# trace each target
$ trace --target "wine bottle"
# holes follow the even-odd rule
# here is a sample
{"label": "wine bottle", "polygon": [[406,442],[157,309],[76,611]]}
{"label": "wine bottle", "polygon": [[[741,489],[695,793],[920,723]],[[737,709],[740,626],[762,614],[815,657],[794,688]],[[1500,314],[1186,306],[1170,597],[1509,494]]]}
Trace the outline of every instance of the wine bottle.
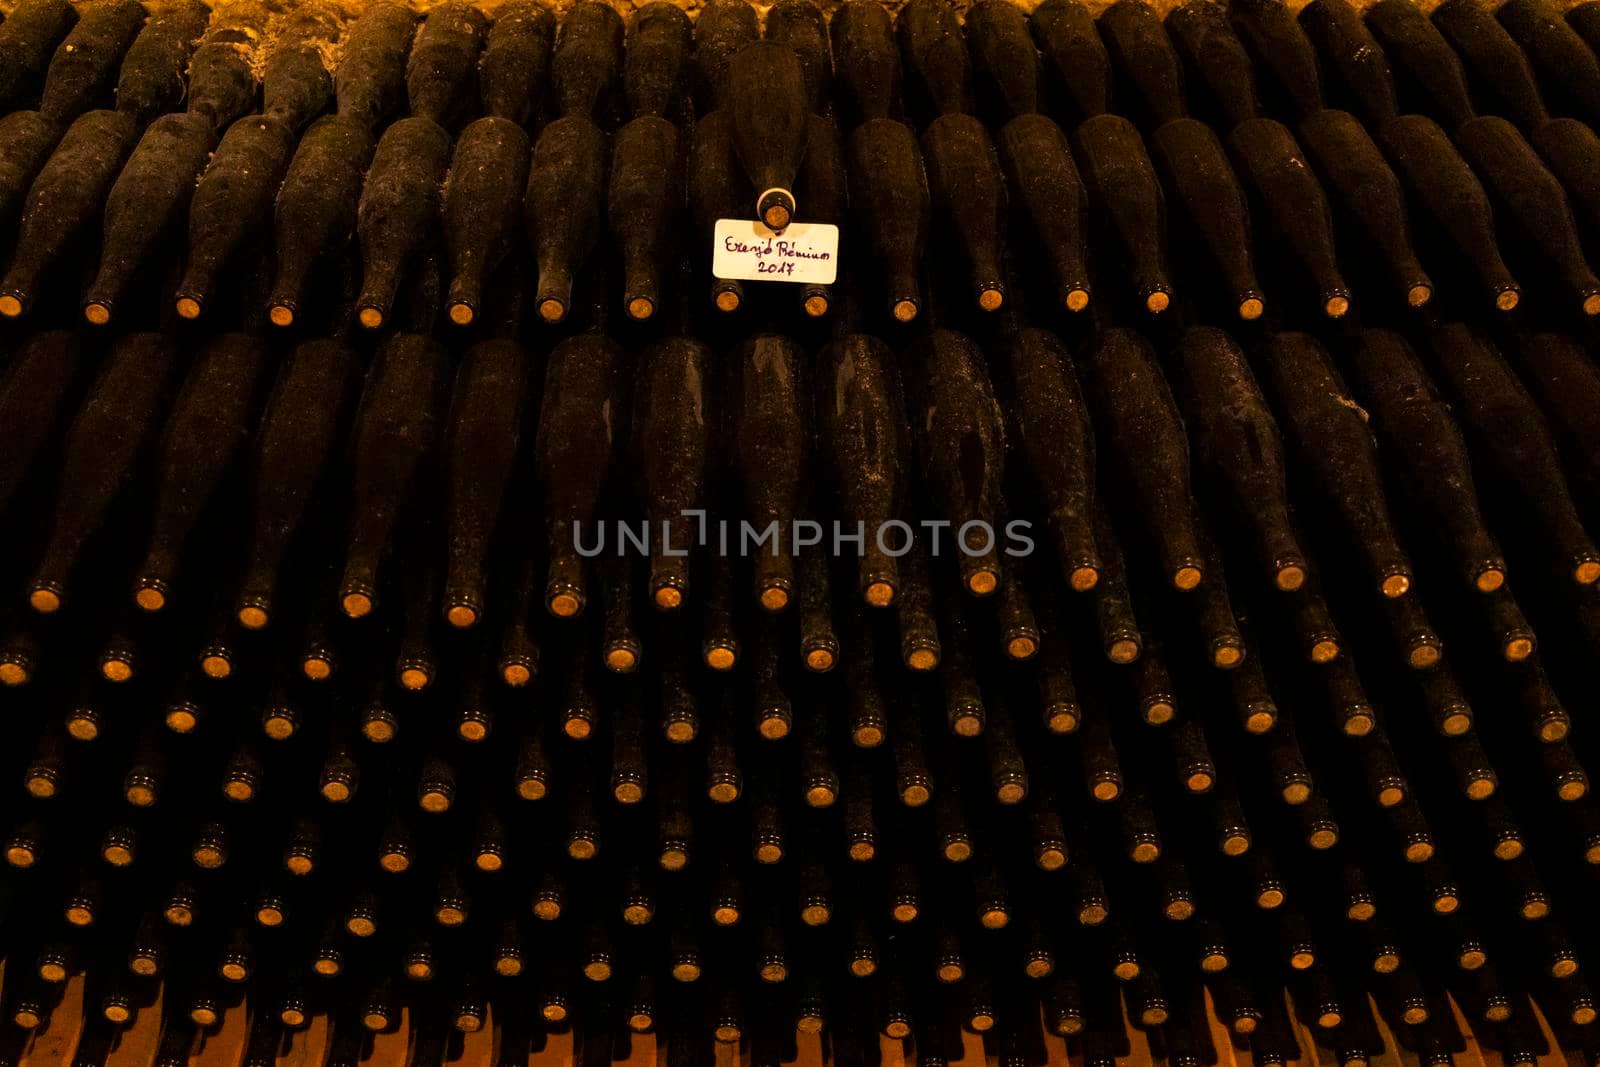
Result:
{"label": "wine bottle", "polygon": [[142,129],[158,116],[177,110],[184,99],[187,88],[186,74],[192,57],[212,17],[212,11],[200,0],[181,0],[152,13],[124,56],[115,93],[117,111],[127,116],[134,129]]}
{"label": "wine bottle", "polygon": [[1379,128],[1379,142],[1413,199],[1429,217],[1501,311],[1513,310],[1520,301],[1520,289],[1500,255],[1490,205],[1482,185],[1436,123],[1421,115],[1402,115]]}
{"label": "wine bottle", "polygon": [[[916,436],[922,467],[942,516],[948,520],[958,551],[957,567],[964,587],[973,595],[986,596],[996,591],[1001,576],[999,545],[1001,519],[1005,512],[1002,488],[1005,449],[1003,418],[976,344],[955,331],[939,329],[932,331],[919,347],[920,362],[927,372],[918,382],[915,425],[922,428]],[[875,541],[886,540],[881,529],[869,531]],[[977,529],[978,540],[968,532]]]}
{"label": "wine bottle", "polygon": [[607,217],[621,249],[623,268],[623,304],[629,317],[639,322],[653,317],[661,302],[661,271],[675,261],[676,233],[685,204],[685,181],[680,136],[676,126],[667,119],[646,115],[633,120],[616,133],[607,191]]}
{"label": "wine bottle", "polygon": [[[837,123],[831,115],[813,115],[809,117],[806,151],[799,173],[800,191],[807,201],[803,221],[824,223],[842,227],[847,223],[848,178],[844,142]],[[830,311],[834,302],[832,286],[808,282],[800,288],[800,304],[810,318],[820,318]],[[811,0],[794,0],[808,4]]]}
{"label": "wine bottle", "polygon": [[637,490],[642,511],[650,533],[650,571],[647,583],[648,595],[658,609],[670,610],[681,606],[690,589],[688,553],[693,543],[694,514],[703,511],[711,430],[716,416],[708,409],[707,380],[711,370],[711,353],[705,345],[689,337],[670,337],[651,346],[644,353],[639,366],[632,425]]}
{"label": "wine bottle", "polygon": [[822,10],[811,0],[780,0],[767,10],[765,25],[765,39],[792,48],[800,62],[808,109],[814,114],[824,114],[829,110],[827,100],[833,76],[833,65],[827,27]]}
{"label": "wine bottle", "polygon": [[268,348],[261,340],[240,334],[222,334],[199,353],[173,405],[160,448],[160,463],[151,528],[143,562],[136,568],[133,597],[138,606],[149,613],[165,607],[189,539],[201,513],[242,451],[253,427]]}
{"label": "wine bottle", "polygon": [[89,354],[81,338],[70,330],[37,331],[19,346],[0,384],[0,514],[5,514],[10,503],[29,482],[48,446],[57,442],[75,408],[76,388],[87,368]]}
{"label": "wine bottle", "polygon": [[[74,12],[67,4],[49,1],[21,4],[10,19],[12,29],[0,32],[0,53],[12,87],[43,77],[43,90],[38,105],[40,114],[57,126],[64,126],[105,98],[124,56],[146,21],[146,11],[134,0],[113,0],[88,6],[66,34]],[[19,106],[15,91],[0,87],[0,110],[10,111]]]}
{"label": "wine bottle", "polygon": [[9,240],[31,185],[60,139],[62,130],[42,114],[34,111],[15,111],[0,117],[0,239]]}
{"label": "wine bottle", "polygon": [[1396,464],[1413,500],[1425,507],[1435,527],[1445,532],[1445,547],[1454,557],[1459,573],[1480,592],[1493,592],[1504,584],[1506,564],[1494,536],[1488,531],[1480,512],[1465,440],[1435,386],[1401,337],[1386,330],[1363,330],[1352,361],[1383,445],[1400,461]]}
{"label": "wine bottle", "polygon": [[1458,55],[1423,11],[1403,0],[1380,0],[1364,12],[1366,24],[1388,58],[1399,88],[1403,111],[1422,110],[1452,131],[1475,115],[1462,64]]}
{"label": "wine bottle", "polygon": [[1398,179],[1361,123],[1348,112],[1330,109],[1317,112],[1302,119],[1299,132],[1309,157],[1337,205],[1336,210],[1354,221],[1362,238],[1371,245],[1393,285],[1410,307],[1422,307],[1432,299],[1434,288],[1414,249],[1405,204]]}
{"label": "wine bottle", "polygon": [[253,108],[258,90],[258,70],[252,50],[265,28],[265,12],[241,5],[215,13],[188,63],[186,105],[189,114],[205,119],[215,137],[234,121]]}
{"label": "wine bottle", "polygon": [[528,127],[542,101],[550,66],[557,20],[549,10],[529,0],[522,0],[499,8],[490,27],[478,68],[480,94],[485,115],[506,119],[524,128]]}
{"label": "wine bottle", "polygon": [[475,321],[481,309],[485,282],[503,258],[510,243],[527,180],[530,147],[527,135],[511,120],[488,115],[469,124],[458,137],[443,195],[442,220],[449,247],[451,274],[446,306],[452,323],[465,326]]}
{"label": "wine bottle", "polygon": [[1572,503],[1545,418],[1490,341],[1465,326],[1454,324],[1439,328],[1431,345],[1444,380],[1457,402],[1456,407],[1477,444],[1500,472],[1505,484],[1528,511],[1539,518],[1534,527],[1550,556],[1573,581],[1586,586],[1600,579],[1600,556]]}
{"label": "wine bottle", "polygon": [[[77,10],[65,0],[27,0],[16,7],[6,21],[0,24],[0,93],[0,111],[11,112],[37,102],[40,86],[60,42],[74,29],[79,17]],[[142,22],[143,12],[139,11],[137,21]]]}
{"label": "wine bottle", "polygon": [[1201,463],[1225,494],[1230,507],[1243,516],[1253,535],[1257,557],[1277,588],[1290,593],[1301,588],[1310,563],[1290,519],[1284,457],[1277,425],[1241,350],[1223,330],[1192,328],[1185,332],[1179,351],[1192,403],[1189,410],[1195,448]]}
{"label": "wine bottle", "polygon": [[861,124],[849,137],[850,201],[858,224],[863,230],[870,256],[875,259],[884,279],[884,291],[891,314],[897,322],[908,323],[918,316],[922,303],[919,273],[930,222],[931,208],[929,186],[922,155],[911,129],[893,119],[874,119]]}
{"label": "wine bottle", "polygon": [[257,435],[253,463],[252,511],[253,527],[243,578],[234,604],[237,620],[247,629],[262,629],[273,617],[281,569],[326,477],[331,455],[345,425],[354,390],[357,353],[341,340],[331,338],[305,342],[295,348],[278,377]]}
{"label": "wine bottle", "polygon": [[623,63],[624,24],[615,10],[606,4],[587,1],[574,6],[562,21],[550,66],[551,85],[560,115],[564,117],[582,116],[600,122],[611,109],[613,96]]}
{"label": "wine bottle", "polygon": [[761,39],[761,32],[756,12],[742,0],[712,0],[704,6],[695,22],[694,33],[695,94],[699,111],[724,110],[733,102],[728,79],[733,57],[747,45]]}
{"label": "wine bottle", "polygon": [[901,107],[902,73],[900,51],[895,42],[893,26],[888,11],[870,0],[847,0],[836,11],[831,21],[830,32],[842,117],[849,126],[898,116]]}
{"label": "wine bottle", "polygon": [[[352,117],[337,115],[321,118],[308,129],[289,164],[275,201],[276,275],[269,299],[269,320],[282,328],[294,324],[316,266],[336,260],[355,232],[364,173],[373,157],[374,143],[366,126]],[[353,58],[347,51],[345,65]]]}
{"label": "wine bottle", "polygon": [[104,325],[111,321],[119,300],[142,267],[146,267],[152,250],[180,217],[186,214],[196,185],[213,147],[213,129],[207,117],[193,113],[164,115],[149,126],[106,196],[99,268],[83,299],[83,315],[90,324]]}
{"label": "wine bottle", "polygon": [[621,347],[601,335],[587,334],[568,339],[553,349],[547,364],[535,449],[537,476],[544,499],[549,547],[549,572],[544,603],[551,614],[562,617],[580,614],[586,601],[583,558],[577,553],[577,538],[590,526],[608,481],[614,453],[622,427],[615,424],[621,401]]}
{"label": "wine bottle", "polygon": [[1133,125],[1119,115],[1101,114],[1084,122],[1075,132],[1074,141],[1091,204],[1103,218],[1110,237],[1140,302],[1151,313],[1163,312],[1170,304],[1172,288],[1167,277],[1165,203],[1153,166]]}
{"label": "wine bottle", "polygon": [[429,9],[411,47],[406,69],[407,96],[413,116],[430,119],[439,126],[454,128],[471,101],[479,58],[489,26],[488,18],[475,5],[457,0],[448,0],[443,4]]}
{"label": "wine bottle", "polygon": [[1210,128],[1194,119],[1180,117],[1164,124],[1149,135],[1154,157],[1169,191],[1182,206],[1219,273],[1241,320],[1252,321],[1262,316],[1266,304],[1255,272],[1248,206],[1222,145]]}
{"label": "wine bottle", "polygon": [[24,203],[19,231],[8,269],[0,283],[0,316],[16,318],[28,312],[40,287],[66,251],[97,218],[104,200],[137,136],[137,126],[125,113],[113,111],[90,111],[73,123],[34,180]]}
{"label": "wine bottle", "polygon": [[419,17],[408,5],[382,0],[366,7],[355,21],[342,45],[340,60],[334,70],[335,95],[338,115],[364,130],[370,138],[404,103],[407,58],[416,35]]}
{"label": "wine bottle", "polygon": [[1495,17],[1522,48],[1537,75],[1552,112],[1581,119],[1592,126],[1600,121],[1600,60],[1562,16],[1561,10],[1538,0],[1512,0],[1495,11]]}
{"label": "wine bottle", "polygon": [[319,24],[313,16],[302,25],[303,33],[292,36],[287,35],[268,51],[262,73],[262,117],[277,123],[294,134],[299,134],[316,117],[322,113],[333,99],[332,75],[322,54],[321,45],[334,31]]}
{"label": "wine bottle", "polygon": [[1553,425],[1561,443],[1570,445],[1570,453],[1563,452],[1592,478],[1600,474],[1600,429],[1590,406],[1600,394],[1600,378],[1583,348],[1575,339],[1565,334],[1546,332],[1529,337],[1520,347],[1521,361],[1530,373],[1531,382],[1546,416]]}
{"label": "wine bottle", "polygon": [[1038,244],[1053,267],[1060,302],[1071,312],[1083,311],[1090,303],[1086,242],[1086,195],[1065,136],[1055,122],[1041,114],[1021,114],[1001,128],[996,145],[999,160],[1009,182],[1010,194],[1016,197],[1030,222]]}
{"label": "wine bottle", "polygon": [[1298,15],[1301,28],[1314,45],[1327,70],[1336,71],[1345,91],[1368,125],[1378,128],[1399,113],[1395,80],[1387,57],[1355,6],[1348,0],[1312,0]]}
{"label": "wine bottle", "polygon": [[[966,264],[967,273],[977,306],[984,311],[998,310],[1005,300],[1002,261],[1002,240],[1007,228],[1005,187],[993,147],[981,122],[967,115],[955,113],[943,115],[926,126],[922,143],[931,203],[948,232],[954,233]],[[928,0],[942,5],[946,0]]]}
{"label": "wine bottle", "polygon": [[1140,335],[1125,329],[1103,330],[1087,365],[1092,367],[1094,387],[1105,415],[1104,441],[1114,453],[1118,470],[1130,481],[1143,521],[1151,532],[1165,580],[1181,593],[1196,589],[1203,577],[1202,535],[1190,487],[1188,445],[1175,401],[1148,342]]}
{"label": "wine bottle", "polygon": [[692,47],[692,28],[689,20],[680,8],[663,0],[654,0],[635,11],[628,34],[622,72],[625,92],[632,116],[649,115],[672,118],[686,86],[689,57]]}
{"label": "wine bottle", "polygon": [[1462,154],[1506,212],[1507,222],[1522,232],[1571,299],[1589,316],[1600,315],[1600,282],[1584,256],[1575,221],[1561,185],[1539,159],[1533,149],[1509,121],[1495,116],[1482,116],[1460,126],[1455,137]]}
{"label": "wine bottle", "polygon": [[1212,110],[1222,119],[1222,128],[1229,129],[1260,114],[1253,63],[1229,21],[1227,10],[1220,6],[1184,6],[1169,13],[1165,24],[1174,50],[1191,77],[1198,77],[1201,95],[1209,98]]}
{"label": "wine bottle", "polygon": [[375,151],[362,188],[356,220],[364,267],[362,291],[357,303],[359,323],[370,330],[380,328],[389,318],[402,277],[415,257],[436,240],[440,226],[440,188],[447,171],[451,138],[433,119],[417,117],[397,121],[386,130]]}
{"label": "wine bottle", "polygon": [[396,334],[380,349],[364,386],[352,449],[349,497],[350,522],[345,545],[343,570],[338,592],[341,608],[348,617],[360,618],[372,613],[377,603],[381,562],[433,445],[444,385],[444,352],[435,342],[421,335]]}
{"label": "wine bottle", "polygon": [[1374,583],[1385,598],[1402,597],[1412,586],[1412,568],[1390,521],[1374,441],[1358,406],[1351,400],[1329,363],[1325,350],[1309,335],[1288,333],[1275,335],[1267,345],[1265,362],[1288,431],[1295,439],[1297,452],[1346,532]]}
{"label": "wine bottle", "polygon": [[1084,593],[1098,585],[1102,567],[1094,524],[1096,506],[1095,447],[1087,410],[1067,349],[1054,334],[1038,329],[1023,329],[1012,339],[1008,350],[1013,396],[1010,415],[1054,538],[1057,561],[1070,588]]}
{"label": "wine bottle", "polygon": [[1018,6],[994,0],[981,0],[967,10],[966,27],[977,78],[978,97],[987,112],[1012,116],[1035,114],[1039,109],[1038,81],[1039,75],[1039,55],[1031,35],[1027,14]]}
{"label": "wine bottle", "polygon": [[1508,118],[1524,131],[1530,131],[1549,119],[1526,55],[1489,10],[1463,0],[1440,4],[1430,18],[1460,57],[1468,71],[1475,96],[1480,104],[1491,102],[1491,113]]}
{"label": "wine bottle", "polygon": [[1350,310],[1350,291],[1338,267],[1331,213],[1326,196],[1292,134],[1278,122],[1262,118],[1241,123],[1229,136],[1228,142],[1241,175],[1268,214],[1282,240],[1315,286],[1318,304],[1328,318],[1340,318]]}
{"label": "wine bottle", "polygon": [[1314,49],[1288,6],[1275,0],[1246,0],[1229,6],[1230,20],[1263,76],[1271,96],[1288,100],[1296,119],[1312,113],[1325,107]]}
{"label": "wine bottle", "polygon": [[971,83],[970,60],[954,7],[943,0],[911,0],[897,14],[895,27],[901,54],[910,74],[908,104],[910,110],[924,122],[935,117],[969,111],[971,106]]}
{"label": "wine bottle", "polygon": [[1160,16],[1153,8],[1136,0],[1119,0],[1100,14],[1096,21],[1110,58],[1129,84],[1137,98],[1137,113],[1148,127],[1155,128],[1187,114],[1182,71]]}
{"label": "wine bottle", "polygon": [[180,318],[199,318],[212,291],[242,248],[252,245],[254,234],[268,224],[269,203],[280,187],[295,144],[294,131],[274,119],[248,115],[234,123],[222,138],[193,191],[188,213],[188,252],[185,271],[175,297]]}
{"label": "wine bottle", "polygon": [[759,547],[754,564],[755,592],[760,605],[769,612],[783,611],[796,593],[794,528],[801,511],[802,485],[808,474],[810,427],[805,416],[807,408],[803,350],[794,340],[778,335],[757,335],[746,342],[741,352],[732,396],[733,438],[744,505],[743,517],[765,536],[770,529],[771,547]]}
{"label": "wine bottle", "polygon": [[1600,172],[1600,139],[1587,124],[1575,119],[1557,118],[1548,121],[1529,131],[1528,137],[1566,192],[1572,209],[1586,237],[1600,230],[1600,180],[1594,176]]}
{"label": "wine bottle", "polygon": [[735,148],[753,188],[759,190],[754,211],[770,230],[780,231],[786,228],[798,209],[793,190],[809,127],[808,114],[800,104],[804,97],[804,79],[798,56],[792,49],[774,42],[759,42],[748,45],[734,56],[729,72],[730,114]]}
{"label": "wine bottle", "polygon": [[446,428],[445,447],[449,497],[446,516],[447,569],[442,606],[447,621],[456,628],[473,627],[483,614],[488,581],[487,560],[516,457],[528,369],[528,355],[514,339],[504,338],[482,342],[466,352],[458,371]]}
{"label": "wine bottle", "polygon": [[1080,0],[1046,0],[1033,11],[1030,21],[1034,36],[1042,54],[1064,86],[1074,108],[1076,122],[1083,122],[1109,112],[1111,105],[1111,81],[1110,60],[1090,12]]}
{"label": "wine bottle", "polygon": [[87,543],[105,519],[115,498],[129,477],[164,410],[168,381],[179,359],[173,345],[157,333],[128,334],[114,342],[62,444],[62,492],[58,498],[42,559],[29,584],[29,601],[35,611],[46,614],[59,611],[67,599],[71,576]]}
{"label": "wine bottle", "polygon": [[557,119],[546,126],[534,147],[524,202],[528,228],[532,231],[538,272],[537,308],[541,318],[550,323],[563,321],[569,309],[574,278],[592,250],[600,230],[608,146],[604,133],[585,115]]}
{"label": "wine bottle", "polygon": [[[712,111],[694,124],[687,165],[689,205],[695,233],[701,236],[701,249],[694,254],[703,263],[707,263],[703,235],[712,232],[718,219],[740,217],[747,209],[753,194],[739,163],[733,143],[732,118],[727,112]],[[711,296],[714,306],[725,312],[737,311],[744,304],[744,288],[739,280],[711,278]]]}

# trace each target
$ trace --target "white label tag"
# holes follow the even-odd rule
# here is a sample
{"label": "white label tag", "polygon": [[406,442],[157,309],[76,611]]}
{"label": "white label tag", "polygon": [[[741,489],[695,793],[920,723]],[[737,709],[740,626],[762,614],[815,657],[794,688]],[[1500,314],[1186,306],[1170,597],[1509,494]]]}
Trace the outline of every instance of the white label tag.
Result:
{"label": "white label tag", "polygon": [[794,222],[780,234],[768,228],[761,221],[741,219],[718,219],[714,233],[713,275],[720,279],[833,284],[837,275],[839,229],[835,224]]}

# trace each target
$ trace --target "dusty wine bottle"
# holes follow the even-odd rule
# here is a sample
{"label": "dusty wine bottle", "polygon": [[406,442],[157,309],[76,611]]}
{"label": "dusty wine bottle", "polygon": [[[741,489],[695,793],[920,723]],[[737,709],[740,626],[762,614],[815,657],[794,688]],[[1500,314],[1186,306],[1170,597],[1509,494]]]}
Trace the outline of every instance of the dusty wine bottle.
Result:
{"label": "dusty wine bottle", "polygon": [[830,32],[842,117],[848,124],[895,117],[900,112],[902,72],[900,52],[895,43],[893,26],[888,11],[870,0],[847,0],[835,13],[831,21]]}
{"label": "dusty wine bottle", "polygon": [[715,417],[708,409],[707,381],[711,367],[711,353],[705,345],[689,337],[670,337],[646,349],[639,366],[632,423],[637,490],[642,512],[652,532],[648,594],[658,609],[680,608],[689,591],[690,515],[704,509],[709,437]]}
{"label": "dusty wine bottle", "polygon": [[1138,101],[1137,113],[1150,128],[1156,127],[1187,114],[1182,71],[1161,18],[1154,8],[1137,0],[1118,0],[1099,15],[1096,23],[1110,58],[1133,90]]}
{"label": "dusty wine bottle", "polygon": [[[41,84],[57,50],[57,44],[72,31],[79,20],[78,11],[66,0],[24,0],[0,26],[0,111],[9,112],[36,103]],[[136,26],[144,20],[142,10],[137,13]]]}
{"label": "dusty wine bottle", "polygon": [[87,351],[82,339],[69,330],[36,331],[18,348],[0,383],[0,514],[5,514],[9,504],[38,468],[48,446],[57,441],[73,413],[76,387],[86,368]]}
{"label": "dusty wine bottle", "polygon": [[438,125],[454,128],[471,101],[479,58],[488,29],[488,19],[476,6],[457,0],[429,9],[412,45],[406,67],[406,88],[412,116],[430,119]]}
{"label": "dusty wine bottle", "polygon": [[447,565],[442,605],[446,621],[458,629],[474,626],[485,610],[489,548],[506,494],[518,445],[528,358],[522,346],[509,337],[481,342],[466,353],[458,370],[446,428],[445,459],[449,497],[445,528]]}
{"label": "dusty wine bottle", "polygon": [[545,599],[547,610],[560,618],[580,614],[586,601],[585,567],[575,542],[582,528],[590,524],[609,477],[620,429],[605,412],[619,410],[621,385],[621,347],[603,335],[587,334],[567,339],[553,350],[547,363],[535,450],[535,465],[544,500],[549,544],[549,571]]}
{"label": "dusty wine bottle", "polygon": [[1012,413],[1021,449],[1030,469],[1055,540],[1056,559],[1069,586],[1078,593],[1093,589],[1100,581],[1101,563],[1094,525],[1096,490],[1094,441],[1086,407],[1067,349],[1055,335],[1040,329],[1024,329],[1011,341],[1008,354],[1014,393]]}
{"label": "dusty wine bottle", "polygon": [[[734,148],[731,115],[722,111],[712,111],[694,124],[687,165],[688,199],[695,232],[701,235],[713,232],[718,219],[739,218],[748,208],[753,193],[740,165]],[[744,304],[744,288],[739,280],[711,278],[711,296],[714,306],[725,312],[737,311]],[[705,254],[702,249],[695,254],[703,263]]]}
{"label": "dusty wine bottle", "polygon": [[848,147],[851,206],[884,279],[885,296],[893,319],[904,324],[915,319],[921,310],[922,298],[919,273],[931,215],[930,193],[923,158],[915,136],[909,128],[893,119],[873,119],[862,124],[851,134]]}
{"label": "dusty wine bottle", "polygon": [[584,116],[599,122],[610,110],[617,80],[622,70],[624,27],[621,17],[608,4],[584,1],[573,7],[562,21],[550,66],[551,85],[561,116]]}
{"label": "dusty wine bottle", "polygon": [[628,33],[622,71],[623,83],[632,116],[653,115],[670,118],[683,94],[692,44],[692,28],[689,20],[680,8],[663,0],[654,0],[635,11]]}
{"label": "dusty wine bottle", "polygon": [[176,110],[184,99],[187,87],[185,75],[197,46],[213,14],[201,0],[181,0],[152,13],[124,57],[115,93],[117,110],[127,115],[137,129],[141,129],[158,116]]}
{"label": "dusty wine bottle", "polygon": [[[847,220],[848,180],[843,139],[836,121],[831,115],[811,115],[809,119],[806,150],[799,174],[800,191],[806,202],[804,221],[844,226]],[[833,286],[807,282],[800,290],[800,304],[809,317],[820,318],[830,311],[834,303]]]}
{"label": "dusty wine bottle", "polygon": [[953,232],[962,251],[975,302],[983,311],[998,311],[1005,299],[1001,247],[1007,228],[1005,187],[993,147],[981,122],[970,115],[946,114],[926,126],[922,140],[931,205],[949,232]]}
{"label": "dusty wine bottle", "polygon": [[767,611],[784,611],[795,593],[794,526],[800,512],[804,481],[808,472],[808,442],[811,430],[805,417],[807,396],[804,378],[805,354],[799,343],[779,335],[757,335],[743,345],[732,397],[733,439],[744,506],[743,516],[762,531],[773,530],[771,548],[761,550],[754,563],[755,592],[760,605]]}
{"label": "dusty wine bottle", "polygon": [[1549,103],[1555,113],[1583,119],[1592,126],[1600,121],[1600,59],[1562,16],[1561,9],[1538,0],[1510,0],[1495,11],[1495,16],[1521,47],[1536,73]]}
{"label": "dusty wine bottle", "polygon": [[467,125],[457,140],[443,194],[442,221],[449,248],[451,277],[447,298],[447,312],[452,323],[464,326],[474,323],[482,307],[484,283],[503,258],[512,237],[526,184],[530,147],[526,133],[511,120],[488,115]]}
{"label": "dusty wine bottle", "polygon": [[342,45],[341,56],[333,74],[338,114],[371,134],[403,105],[405,90],[406,62],[416,34],[419,15],[402,3],[378,2],[366,7],[355,21]]}
{"label": "dusty wine bottle", "polygon": [[258,89],[258,71],[255,47],[265,29],[266,13],[252,5],[236,5],[215,13],[189,61],[185,101],[189,114],[204,118],[215,136],[247,111],[252,110]]}
{"label": "dusty wine bottle", "polygon": [[549,70],[557,20],[549,10],[529,0],[521,0],[500,7],[489,30],[478,68],[480,94],[485,115],[506,119],[524,128],[528,127],[542,99]]}
{"label": "dusty wine bottle", "polygon": [[729,73],[730,107],[734,146],[754,189],[759,190],[754,211],[769,229],[780,231],[786,228],[798,209],[793,191],[809,128],[808,113],[800,104],[804,98],[804,77],[796,52],[772,41],[750,44],[734,56]]}
{"label": "dusty wine bottle", "polygon": [[447,170],[451,139],[442,127],[431,119],[419,117],[399,120],[388,128],[376,148],[362,190],[355,222],[364,265],[362,291],[357,303],[359,323],[370,330],[380,328],[388,320],[403,275],[416,254],[436,240],[440,226],[440,188]]}
{"label": "dusty wine bottle", "polygon": [[1299,24],[1329,69],[1336,71],[1346,91],[1366,122],[1376,128],[1399,113],[1395,81],[1387,58],[1355,6],[1348,0],[1314,0],[1300,11]]}
{"label": "dusty wine bottle", "polygon": [[[8,71],[7,77],[21,81],[43,74],[43,91],[39,101],[39,112],[56,126],[64,126],[105,98],[124,56],[146,21],[146,10],[135,0],[116,0],[88,5],[44,66],[45,50],[53,45],[70,20],[71,8],[54,0],[21,4],[13,13],[10,30],[0,30],[0,63]],[[0,86],[0,110],[9,111],[19,105],[14,94]]]}
{"label": "dusty wine bottle", "polygon": [[[293,325],[314,269],[346,247],[355,230],[363,176],[373,156],[373,139],[363,123],[341,115],[322,117],[307,130],[291,161],[275,201],[274,221],[277,273],[269,298],[269,319],[279,327]],[[198,316],[201,307],[197,304],[190,309]],[[179,314],[186,315],[186,308],[180,303]]]}
{"label": "dusty wine bottle", "polygon": [[1462,0],[1450,0],[1434,10],[1431,20],[1455,50],[1468,70],[1478,103],[1492,102],[1492,113],[1508,118],[1525,131],[1531,130],[1550,118],[1544,106],[1527,56],[1496,19],[1492,10]]}
{"label": "dusty wine bottle", "polygon": [[1109,58],[1090,12],[1080,0],[1045,0],[1033,13],[1030,20],[1034,38],[1056,76],[1062,81],[1074,107],[1076,121],[1081,122],[1109,112],[1111,104],[1111,75]]}
{"label": "dusty wine bottle", "polygon": [[729,83],[729,74],[733,57],[747,45],[761,39],[761,32],[756,12],[742,0],[711,0],[701,10],[694,27],[694,56],[695,78],[694,93],[699,111],[724,110],[732,101]]}
{"label": "dusty wine bottle", "polygon": [[997,0],[982,0],[967,10],[966,28],[977,76],[976,80],[980,105],[994,113],[1016,116],[1036,113],[1038,109],[1039,56],[1031,35],[1027,16],[1020,7]]}
{"label": "dusty wine bottle", "polygon": [[1011,196],[1016,196],[1032,225],[1039,245],[1054,268],[1059,297],[1069,312],[1087,309],[1090,299],[1086,247],[1086,196],[1065,135],[1053,121],[1043,115],[1023,113],[1000,129],[996,146],[999,160],[1009,182]]}
{"label": "dusty wine bottle", "polygon": [[1263,76],[1272,95],[1289,100],[1296,119],[1320,110],[1324,105],[1315,52],[1289,6],[1276,0],[1243,0],[1229,5],[1230,20]]}
{"label": "dusty wine bottle", "polygon": [[673,122],[647,114],[633,120],[616,133],[607,192],[607,217],[620,245],[623,267],[623,306],[629,317],[639,322],[651,318],[661,304],[662,270],[674,260],[673,252],[685,198],[685,181],[679,131]]}
{"label": "dusty wine bottle", "polygon": [[534,147],[524,202],[528,226],[533,235],[538,275],[536,305],[541,318],[550,323],[563,321],[571,304],[573,279],[595,245],[601,224],[607,147],[605,134],[586,116],[578,115],[555,120],[545,127]]}
{"label": "dusty wine bottle", "polygon": [[[1258,115],[1260,108],[1252,61],[1229,21],[1227,9],[1219,5],[1184,5],[1170,12],[1165,24],[1174,49],[1191,77],[1198,76],[1200,96],[1209,97],[1212,108],[1223,121],[1223,128],[1231,129],[1239,123]],[[1204,105],[1195,111],[1205,111]]]}

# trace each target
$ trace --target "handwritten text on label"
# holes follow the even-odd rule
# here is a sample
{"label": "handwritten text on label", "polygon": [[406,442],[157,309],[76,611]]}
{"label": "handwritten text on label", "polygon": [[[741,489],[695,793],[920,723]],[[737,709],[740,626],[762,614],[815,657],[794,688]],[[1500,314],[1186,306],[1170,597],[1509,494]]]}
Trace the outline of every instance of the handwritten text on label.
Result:
{"label": "handwritten text on label", "polygon": [[719,279],[778,281],[832,285],[837,275],[839,229],[836,225],[817,223],[793,223],[781,233],[770,230],[759,221],[740,219],[719,219],[714,230],[713,273]]}

